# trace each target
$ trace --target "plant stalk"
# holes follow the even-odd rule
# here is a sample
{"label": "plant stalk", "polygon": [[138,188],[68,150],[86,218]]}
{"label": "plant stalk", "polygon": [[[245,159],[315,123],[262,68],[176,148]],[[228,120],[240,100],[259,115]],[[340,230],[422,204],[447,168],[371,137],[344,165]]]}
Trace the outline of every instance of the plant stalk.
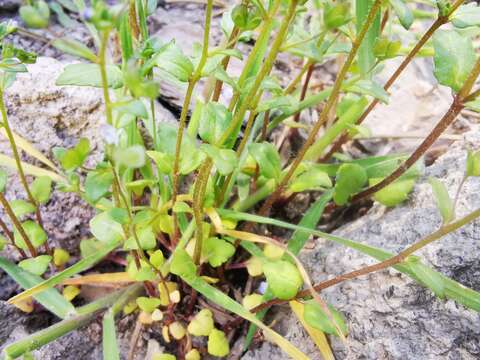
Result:
{"label": "plant stalk", "polygon": [[28,248],[30,253],[32,257],[36,257],[37,256],[37,252],[33,245],[32,244],[22,225],[14,213],[13,210],[5,197],[3,193],[0,193],[0,202],[4,208],[7,214],[10,218],[12,222],[19,232]]}
{"label": "plant stalk", "polygon": [[[178,194],[179,178],[179,170],[181,146],[187,118],[189,107],[193,93],[194,87],[201,77],[202,70],[206,63],[208,55],[209,38],[213,5],[213,0],[208,0],[207,3],[205,18],[205,26],[202,51],[201,57],[197,67],[189,82],[180,117],[178,133],[176,141],[176,147],[173,168],[172,204],[174,205]],[[173,211],[173,220],[174,230],[173,234],[172,245],[176,245],[178,236],[178,226],[176,213]]]}

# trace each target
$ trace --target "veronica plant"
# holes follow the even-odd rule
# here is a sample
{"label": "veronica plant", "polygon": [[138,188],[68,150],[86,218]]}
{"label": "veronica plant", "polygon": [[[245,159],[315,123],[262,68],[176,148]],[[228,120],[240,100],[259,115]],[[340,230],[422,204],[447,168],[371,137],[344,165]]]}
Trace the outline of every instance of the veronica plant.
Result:
{"label": "veronica plant", "polygon": [[[100,126],[104,142],[103,159],[92,168],[84,166],[91,153],[90,140],[82,138],[71,148],[52,148],[53,162],[10,128],[3,95],[18,73],[27,71],[25,64],[35,61],[35,56],[8,45],[7,36],[16,30],[11,24],[1,24],[0,99],[2,133],[10,141],[13,157],[0,155],[0,165],[15,169],[25,189],[26,199],[8,200],[3,193],[10,180],[2,169],[0,176],[0,201],[7,217],[0,222],[7,251],[16,251],[21,260],[17,264],[0,257],[0,266],[26,290],[8,301],[26,311],[33,311],[32,298],[63,320],[4,348],[6,358],[17,358],[91,321],[99,311],[103,312],[103,358],[120,359],[115,330],[115,315],[136,313],[141,326],[159,326],[165,343],[176,343],[176,354],[157,354],[159,360],[177,357],[195,360],[203,353],[221,357],[229,355],[232,338],[241,334],[243,321],[250,322],[244,349],[249,347],[257,328],[294,359],[307,359],[304,353],[260,321],[270,306],[288,301],[325,358],[334,358],[324,334],[346,338],[349,325],[340,312],[324,301],[319,290],[390,266],[428,288],[439,298],[450,298],[475,311],[480,311],[480,295],[424,265],[413,253],[480,216],[478,209],[458,220],[454,208],[461,191],[452,200],[440,180],[430,179],[444,224],[438,230],[395,255],[356,241],[314,230],[327,206],[343,207],[368,197],[390,208],[406,200],[423,169],[422,156],[464,108],[480,111],[475,86],[480,66],[472,38],[478,34],[480,10],[475,4],[463,5],[463,1],[420,1],[429,11],[417,10],[417,3],[400,0],[315,1],[283,0],[244,0],[225,11],[221,22],[224,38],[220,44],[213,44],[210,34],[214,1],[206,1],[203,41],[185,54],[174,40],[166,43],[149,34],[148,18],[157,8],[156,0],[133,0],[111,5],[99,0],[87,6],[82,0],[62,1],[49,3],[62,25],[81,20],[95,41],[93,49],[68,37],[53,40],[54,47],[78,58],[79,62],[67,65],[56,81],[57,86],[88,86],[102,89],[105,115]],[[378,103],[389,104],[389,89],[416,56],[433,56],[435,76],[439,83],[452,89],[453,98],[450,109],[413,153],[354,159],[339,153],[347,140],[369,133],[360,124]],[[55,191],[72,192],[97,210],[89,224],[91,237],[80,242],[81,258],[71,257],[65,249],[48,247],[48,234],[44,231],[40,208],[48,200],[54,183]],[[300,252],[310,235],[333,241],[377,259],[378,263],[315,285],[302,265]],[[169,82],[186,92],[177,127],[160,121],[154,109],[161,82]],[[320,194],[297,226],[272,217],[272,208],[301,192]],[[70,302],[81,292],[81,285],[92,283],[123,283],[121,290],[80,308]],[[287,53],[304,64],[287,85],[271,73],[279,54]],[[297,134],[300,128],[307,138],[296,154],[286,158],[279,153],[280,144],[273,141],[271,133]],[[50,12],[41,1],[21,7],[21,16],[29,27],[46,27]],[[315,72],[332,59],[340,63],[334,83],[317,92],[310,82]],[[122,272],[78,275],[115,252],[125,266]],[[411,24],[427,17],[434,21],[416,43],[402,42],[404,32],[414,32]],[[258,233],[259,223],[294,230],[289,240],[274,238]],[[480,156],[475,148],[468,155],[464,182],[480,173]],[[394,57],[404,59],[384,85],[374,76]],[[300,112],[320,106],[319,118],[311,125],[301,123]],[[232,57],[242,60],[241,76],[233,77],[228,66]],[[41,167],[21,162],[21,150],[41,161]],[[216,307],[228,314],[226,323],[217,318]],[[206,339],[206,347],[191,345],[195,337]],[[240,42],[254,43],[247,53],[240,51]],[[233,299],[240,289],[244,294],[242,303]]]}

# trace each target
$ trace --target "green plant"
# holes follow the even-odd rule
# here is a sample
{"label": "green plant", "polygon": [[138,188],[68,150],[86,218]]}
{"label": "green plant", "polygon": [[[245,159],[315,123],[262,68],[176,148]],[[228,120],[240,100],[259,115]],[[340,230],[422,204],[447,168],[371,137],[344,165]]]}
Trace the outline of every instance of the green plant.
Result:
{"label": "green plant", "polygon": [[[422,171],[421,157],[465,106],[478,112],[478,90],[472,89],[480,73],[480,63],[468,32],[460,29],[480,26],[478,6],[438,1],[438,12],[431,11],[436,20],[416,44],[401,44],[386,29],[399,22],[407,31],[416,18],[426,16],[401,0],[376,0],[303,2],[297,0],[243,1],[223,16],[224,43],[216,47],[209,45],[213,0],[207,0],[203,43],[195,47],[192,56],[185,55],[174,41],[165,44],[148,34],[147,18],[157,7],[156,1],[130,0],[110,7],[104,1],[93,1],[90,8],[79,0],[51,7],[63,24],[69,24],[64,8],[82,20],[95,42],[95,51],[69,38],[55,39],[53,46],[83,60],[67,66],[57,80],[57,86],[90,86],[102,88],[105,110],[103,160],[90,170],[83,165],[91,153],[89,139],[79,139],[74,147],[52,149],[57,166],[10,128],[3,96],[18,72],[28,71],[25,64],[35,60],[34,56],[8,44],[6,37],[17,29],[10,24],[1,24],[0,103],[3,130],[10,143],[14,158],[0,155],[0,164],[16,169],[28,198],[8,201],[3,192],[8,185],[6,173],[0,171],[0,201],[13,228],[2,220],[0,226],[7,240],[0,242],[16,250],[22,259],[17,265],[0,257],[0,266],[26,290],[8,301],[19,306],[32,297],[63,321],[4,348],[8,358],[16,358],[90,321],[99,310],[107,309],[103,318],[104,359],[119,359],[115,333],[115,315],[137,311],[140,324],[161,323],[164,341],[178,343],[178,355],[197,360],[200,353],[183,337],[208,336],[207,352],[215,356],[227,356],[230,348],[226,335],[245,319],[251,323],[245,345],[248,349],[257,326],[293,358],[307,359],[303,353],[260,321],[269,307],[287,300],[326,358],[332,357],[323,332],[345,338],[349,326],[338,311],[324,301],[318,292],[338,283],[391,266],[432,290],[439,298],[449,298],[479,312],[480,294],[463,286],[425,266],[413,253],[480,216],[479,209],[458,220],[454,213],[461,185],[453,201],[440,181],[430,179],[443,221],[440,229],[396,255],[360,243],[314,230],[328,203],[340,207],[370,196],[388,207],[405,201]],[[450,109],[414,153],[354,159],[338,155],[335,162],[326,162],[345,141],[363,130],[358,126],[379,102],[388,103],[388,90],[414,57],[433,49],[437,82],[451,88],[455,95]],[[98,211],[89,223],[92,238],[81,241],[81,259],[72,263],[65,249],[49,249],[39,206],[49,200],[53,181],[58,191],[75,193]],[[298,256],[311,233],[362,252],[381,262],[313,285]],[[297,131],[300,111],[322,104],[322,111],[312,127],[306,127],[307,139],[293,159],[282,159],[269,134],[282,126],[291,134]],[[159,92],[159,80],[187,86],[178,127],[157,123],[154,104]],[[321,192],[297,226],[269,217],[273,206],[301,191]],[[71,302],[83,282],[111,282],[116,280],[134,284],[84,307],[74,307]],[[271,73],[275,60],[282,51],[303,59],[304,66],[290,84],[283,88]],[[333,85],[317,93],[309,91],[309,83],[316,66],[334,58],[345,58]],[[91,268],[114,250],[119,250],[127,264],[124,272],[70,277]],[[221,327],[207,307],[193,314],[202,296],[233,314],[233,320]],[[373,77],[390,58],[406,55],[402,63],[383,87]],[[286,243],[257,233],[258,223],[295,230]],[[248,269],[250,277],[246,284],[230,284],[223,272]],[[465,177],[479,176],[480,158],[473,150],[468,156]],[[242,73],[238,80],[227,73],[230,57],[244,58]],[[21,13],[34,12],[43,20],[27,26],[44,27],[48,17],[39,13],[42,2],[22,8]],[[189,111],[194,92],[203,78],[208,86],[203,99],[196,99],[190,118]],[[263,295],[251,294],[251,283],[264,277],[269,287]],[[255,43],[246,56],[236,46],[246,38],[254,36],[253,30],[257,30]],[[243,306],[229,297],[237,286],[245,286],[246,294]],[[21,161],[20,150],[40,160],[44,169]],[[222,87],[230,86],[234,95],[226,105],[219,101]],[[47,279],[42,277],[50,263],[56,267]],[[158,354],[159,360],[173,358],[171,354]],[[121,54],[121,60],[114,61],[113,50]],[[62,297],[57,287],[68,284]],[[455,29],[438,29],[451,22]],[[33,212],[36,219],[22,219]],[[397,17],[385,16],[392,11]]]}

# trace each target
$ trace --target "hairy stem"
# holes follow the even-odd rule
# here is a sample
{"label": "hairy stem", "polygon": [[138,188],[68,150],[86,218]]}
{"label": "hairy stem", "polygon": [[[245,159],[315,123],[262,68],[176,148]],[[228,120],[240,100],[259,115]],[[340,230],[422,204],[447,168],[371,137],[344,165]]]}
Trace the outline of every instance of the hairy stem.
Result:
{"label": "hairy stem", "polygon": [[[190,78],[180,117],[178,133],[176,141],[176,147],[173,168],[172,202],[175,204],[178,193],[179,179],[179,170],[181,146],[187,118],[189,107],[193,93],[194,88],[201,76],[201,74],[207,60],[208,54],[209,39],[211,22],[211,18],[213,6],[213,0],[208,0],[206,10],[205,26],[202,51],[201,57],[197,67],[194,73]],[[173,223],[174,227],[173,240],[173,245],[176,244],[178,236],[178,226],[176,214],[173,212]]]}

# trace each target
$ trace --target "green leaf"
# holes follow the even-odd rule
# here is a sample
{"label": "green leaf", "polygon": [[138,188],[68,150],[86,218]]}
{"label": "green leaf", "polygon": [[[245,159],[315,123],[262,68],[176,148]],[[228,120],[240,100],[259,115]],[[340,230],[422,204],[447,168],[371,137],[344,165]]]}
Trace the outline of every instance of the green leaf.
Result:
{"label": "green leaf", "polygon": [[356,164],[351,163],[349,164],[342,164],[339,168],[337,172],[333,198],[337,205],[345,205],[349,200],[350,196],[356,193],[361,190],[367,181],[367,174],[364,168]]}
{"label": "green leaf", "polygon": [[195,276],[184,279],[189,285],[209,300],[231,312],[247,320],[261,328],[272,341],[288,354],[291,358],[299,360],[308,360],[309,358],[280,335],[261,322],[251,313],[240,304],[232,299],[216,288],[206,283],[204,279],[198,276]]}
{"label": "green leaf", "polygon": [[229,343],[226,337],[224,332],[217,329],[213,329],[210,333],[208,337],[208,354],[218,357],[223,357],[228,355],[230,351]]}
{"label": "green leaf", "polygon": [[[33,246],[33,247],[37,248],[45,243],[47,236],[43,229],[35,222],[31,220],[28,220],[24,222],[23,221],[22,226],[26,234]],[[15,227],[14,234],[14,238],[15,244],[19,247],[24,250],[28,250],[27,244],[25,242],[23,238]]]}
{"label": "green leaf", "polygon": [[212,145],[206,144],[201,144],[200,149],[208,155],[213,161],[218,171],[221,175],[227,175],[231,173],[236,167],[238,163],[236,152],[230,149],[220,149]]}
{"label": "green leaf", "polygon": [[155,163],[160,173],[167,174],[168,174],[172,173],[173,169],[174,158],[171,154],[167,154],[162,152],[156,151],[147,151],[146,153]]}
{"label": "green leaf", "polygon": [[268,142],[261,143],[251,143],[248,149],[250,155],[254,158],[258,165],[260,170],[260,175],[261,175],[269,179],[274,179],[277,181],[279,181],[281,173],[281,163],[280,156],[277,150],[273,144]]}
{"label": "green leaf", "polygon": [[403,27],[407,30],[410,28],[414,20],[413,12],[410,9],[405,2],[406,1],[400,0],[390,0],[390,2],[392,6],[394,11]]}
{"label": "green leaf", "polygon": [[234,24],[241,29],[246,27],[248,22],[248,8],[245,4],[241,3],[243,4],[239,4],[234,7],[231,13],[231,17]]}
{"label": "green leaf", "polygon": [[21,72],[26,72],[28,71],[26,66],[22,63],[15,59],[3,59],[0,63],[0,70],[2,70],[6,72],[14,73]]}
{"label": "green leaf", "polygon": [[[409,178],[404,179],[400,179],[392,183],[380,190],[375,193],[373,199],[384,205],[389,207],[393,207],[407,199],[409,194],[413,189],[415,183],[415,179]],[[369,185],[372,186],[378,183],[384,179],[381,178],[369,178]]]}
{"label": "green leaf", "polygon": [[[151,250],[155,248],[157,244],[155,235],[151,226],[143,228],[136,230],[138,240],[140,245],[143,250]],[[124,245],[124,249],[129,250],[138,250],[137,242],[133,236],[126,240]]]}
{"label": "green leaf", "polygon": [[433,270],[423,265],[418,257],[414,256],[409,256],[407,260],[404,263],[409,269],[415,277],[427,287],[433,291],[435,295],[441,298],[445,298],[445,283],[443,278],[440,274]]}
{"label": "green leaf", "polygon": [[279,96],[263,101],[257,108],[257,112],[265,112],[268,110],[278,110],[287,113],[293,113],[299,104],[298,100],[294,96],[288,95]]}
{"label": "green leaf", "polygon": [[52,259],[52,257],[48,255],[41,255],[34,258],[31,258],[23,260],[19,262],[18,266],[27,271],[33,274],[40,276],[47,270],[48,266]]}
{"label": "green leaf", "polygon": [[70,267],[54,275],[46,280],[40,279],[40,282],[33,285],[23,292],[15,296],[9,300],[12,303],[25,299],[31,296],[35,296],[37,294],[42,295],[42,293],[50,290],[55,286],[59,284],[64,280],[72,276],[88,269],[94,265],[117,247],[119,243],[113,243],[109,244],[104,244],[91,254],[83,259],[78,261]]}
{"label": "green leaf", "polygon": [[323,20],[327,29],[332,30],[330,29],[335,29],[347,23],[351,20],[350,9],[349,3],[343,2],[332,5],[329,2],[325,3],[325,7],[323,16]]}
{"label": "green leaf", "polygon": [[157,269],[160,269],[164,262],[165,261],[164,256],[161,250],[156,250],[151,254],[149,259],[151,264]]}
{"label": "green leaf", "polygon": [[206,142],[212,144],[216,144],[228,127],[232,120],[232,115],[225,106],[219,103],[215,102],[210,102],[203,106],[201,115],[200,120],[198,131],[199,136]]}
{"label": "green leaf", "polygon": [[156,65],[161,69],[174,77],[181,82],[187,82],[192,74],[194,69],[192,62],[190,60],[174,42],[171,42],[161,48],[157,54],[156,53],[146,66],[147,70],[150,66]]}
{"label": "green leaf", "polygon": [[202,250],[202,254],[212,267],[217,267],[221,265],[231,258],[235,252],[235,248],[230,242],[214,237],[210,237],[204,242]]}
{"label": "green leaf", "polygon": [[[335,335],[339,337],[338,331],[334,323],[330,319],[328,315],[325,312],[315,300],[311,300],[306,302],[305,301],[304,314],[304,318],[307,323],[311,326],[326,333]],[[343,334],[347,334],[348,330],[343,317],[341,313],[337,311],[334,307],[329,304],[328,303],[328,307],[333,318],[333,319],[340,329]]]}
{"label": "green leaf", "polygon": [[124,235],[122,225],[115,221],[108,212],[101,212],[91,219],[89,224],[90,226],[90,231],[95,237],[97,239],[103,243],[110,244],[117,243],[123,239]]}
{"label": "green leaf", "polygon": [[468,36],[463,36],[453,30],[437,30],[433,36],[433,44],[435,52],[434,57],[434,62],[435,66],[434,73],[437,80],[440,84],[450,87],[453,91],[458,92],[469,75],[473,67],[476,60],[475,52],[471,38]]}
{"label": "green leaf", "polygon": [[[102,87],[101,75],[99,65],[95,64],[88,64],[81,63],[75,64],[66,65],[61,75],[57,78],[56,83],[57,86],[68,85],[83,86]],[[121,70],[115,65],[107,65],[106,69],[108,86],[115,89],[119,88],[123,86],[123,76]]]}
{"label": "green leaf", "polygon": [[478,113],[480,113],[480,100],[479,98],[475,98],[477,99],[464,103],[464,104],[467,109],[474,111]]}
{"label": "green leaf", "polygon": [[0,169],[0,193],[3,193],[5,190],[7,184],[8,178],[7,173],[2,169]]}
{"label": "green leaf", "polygon": [[480,7],[476,3],[472,2],[467,4],[460,6],[453,14],[450,18],[453,25],[458,28],[464,28],[472,26],[480,26]]}
{"label": "green leaf", "polygon": [[19,199],[14,200],[10,201],[10,205],[16,217],[21,217],[27,214],[35,212],[36,209],[34,205],[27,201]]}
{"label": "green leaf", "polygon": [[214,328],[213,312],[209,309],[201,309],[190,322],[187,329],[189,333],[195,336],[208,336]]}
{"label": "green leaf", "polygon": [[121,114],[129,114],[139,118],[148,119],[149,115],[146,108],[144,104],[141,100],[137,99],[134,99],[129,101],[117,103],[114,104],[114,109],[115,109]]}
{"label": "green leaf", "polygon": [[108,193],[113,181],[114,177],[112,169],[108,168],[106,169],[96,169],[98,170],[88,172],[85,182],[85,194],[88,201],[95,203],[101,198]]}
{"label": "green leaf", "polygon": [[64,27],[66,28],[73,29],[80,25],[77,21],[75,21],[68,16],[64,11],[62,7],[57,3],[52,1],[49,5],[50,9],[57,15],[57,19],[60,24]]}
{"label": "green leaf", "polygon": [[16,23],[14,21],[10,20],[6,21],[2,21],[0,24],[0,41],[8,35],[15,32],[17,29]]}
{"label": "green leaf", "polygon": [[327,129],[323,135],[318,139],[315,142],[308,150],[305,156],[305,160],[317,161],[322,155],[324,150],[334,141],[337,136],[356,122],[363,112],[368,103],[367,97],[361,97],[361,98],[349,104],[348,109],[343,112],[335,123]]}
{"label": "green leaf", "polygon": [[127,188],[127,189],[132,190],[135,195],[139,197],[142,196],[146,187],[152,187],[155,183],[155,181],[150,179],[141,179],[133,181],[132,181],[125,184]]}
{"label": "green leaf", "polygon": [[467,176],[480,176],[480,151],[476,151],[474,152],[470,150],[469,150],[467,154],[466,175]]}
{"label": "green leaf", "polygon": [[[375,64],[374,48],[376,40],[380,34],[380,11],[377,11],[372,24],[370,26],[358,50],[358,64],[362,75],[366,75],[370,77],[371,73],[370,73]],[[355,3],[356,30],[358,35],[362,28],[367,18],[371,8],[375,2],[375,0],[356,0]]]}
{"label": "green leaf", "polygon": [[[386,38],[381,38],[377,40],[375,45],[374,52],[376,57],[382,60],[393,58],[399,55],[402,45],[400,41],[391,41]],[[388,101],[388,93],[386,93],[387,99]]]}
{"label": "green leaf", "polygon": [[38,0],[33,3],[33,6],[29,5],[21,6],[19,10],[20,16],[27,27],[32,28],[47,28],[48,24],[50,13],[48,6],[43,0]]}
{"label": "green leaf", "polygon": [[384,89],[384,88],[377,83],[372,80],[363,79],[365,80],[360,80],[351,85],[346,88],[346,91],[357,93],[363,95],[368,95],[373,97],[377,99],[386,104],[388,103],[389,97],[388,93]]}
{"label": "green leaf", "polygon": [[[75,315],[76,311],[72,304],[66,300],[54,287],[43,290],[44,291],[33,296],[36,301],[37,301],[49,311],[63,320],[69,316]],[[16,282],[24,289],[28,289],[35,286],[44,281],[41,277],[30,273],[24,270],[2,257],[0,257],[0,267]]]}
{"label": "green leaf", "polygon": [[97,56],[87,47],[83,44],[75,40],[66,38],[60,38],[62,39],[57,39],[52,42],[52,45],[58,49],[68,54],[84,58],[94,63],[98,62],[97,61]]}
{"label": "green leaf", "polygon": [[139,297],[136,300],[136,301],[140,309],[148,313],[152,313],[155,309],[159,307],[161,303],[161,301],[159,298]]}
{"label": "green leaf", "polygon": [[[326,205],[331,199],[333,195],[333,190],[329,190],[325,192],[314,202],[303,216],[298,225],[298,226],[303,227],[314,229],[322,216]],[[293,254],[297,255],[304,246],[310,237],[310,233],[299,230],[296,230],[292,235],[288,243],[288,248]]]}
{"label": "green leaf", "polygon": [[174,252],[170,267],[170,271],[174,274],[179,276],[185,279],[191,279],[196,276],[196,266],[190,256],[185,250],[177,248],[178,249]]}
{"label": "green leaf", "polygon": [[308,190],[320,190],[332,187],[332,183],[327,173],[315,167],[313,167],[302,173],[292,181],[289,187],[289,191],[296,192],[302,192]]}
{"label": "green leaf", "polygon": [[140,145],[135,145],[125,148],[116,148],[113,156],[116,164],[121,166],[125,166],[129,168],[140,168],[144,166],[146,161],[145,154],[145,148]]}
{"label": "green leaf", "polygon": [[45,204],[50,198],[52,187],[52,179],[46,176],[42,176],[36,178],[30,186],[30,190],[34,199],[41,204]]}
{"label": "green leaf", "polygon": [[282,260],[277,260],[275,261],[269,261],[263,264],[263,271],[270,289],[274,295],[276,297],[283,300],[288,300],[294,297],[303,284],[303,279],[297,267],[288,261]]}
{"label": "green leaf", "polygon": [[430,176],[429,180],[436,202],[444,223],[447,223],[454,219],[454,211],[453,202],[448,193],[448,191],[444,184],[439,180]]}
{"label": "green leaf", "polygon": [[66,171],[70,171],[74,170],[79,167],[82,166],[89,154],[90,150],[90,145],[89,140],[85,138],[81,138],[75,147],[67,150],[62,148],[54,148],[54,154],[60,162],[62,166]]}

